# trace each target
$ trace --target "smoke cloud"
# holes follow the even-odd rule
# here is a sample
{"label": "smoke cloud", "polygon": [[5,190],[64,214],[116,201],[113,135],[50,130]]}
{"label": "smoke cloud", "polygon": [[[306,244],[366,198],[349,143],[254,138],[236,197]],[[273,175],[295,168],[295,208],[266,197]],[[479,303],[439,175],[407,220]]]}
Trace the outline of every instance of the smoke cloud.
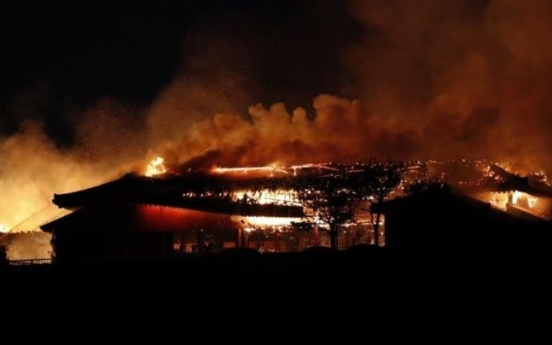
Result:
{"label": "smoke cloud", "polygon": [[363,98],[371,105],[374,111],[402,122],[419,133],[420,147],[419,156],[441,158],[458,158],[466,155],[510,162],[520,168],[529,169],[545,168],[550,172],[550,150],[551,110],[549,102],[552,49],[545,42],[552,33],[552,25],[548,19],[552,12],[552,3],[540,0],[525,4],[508,0],[470,1],[375,1],[351,1],[351,12],[366,29],[366,39],[348,50],[345,59],[357,73],[357,85]]}
{"label": "smoke cloud", "polygon": [[108,169],[101,169],[92,161],[87,161],[76,152],[58,148],[45,134],[40,123],[33,121],[22,122],[20,132],[0,141],[0,151],[2,155],[2,164],[0,168],[0,187],[3,196],[0,200],[0,217],[2,224],[13,231],[29,231],[36,230],[42,221],[54,216],[61,211],[50,203],[54,193],[68,192],[78,188],[83,188],[106,179]]}
{"label": "smoke cloud", "polygon": [[[329,161],[354,162],[364,157],[405,159],[415,151],[418,144],[417,135],[393,119],[384,118],[373,113],[359,102],[328,95],[320,95],[314,101],[313,105],[315,110],[314,119],[310,119],[306,111],[300,107],[289,111],[282,102],[268,107],[259,104],[249,107],[248,117],[227,113],[222,113],[192,125],[187,134],[179,141],[162,147],[158,153],[164,157],[171,157],[167,161],[168,165],[176,166],[183,163],[197,167],[199,161],[207,168],[214,166],[239,166],[272,164],[279,165],[286,165]],[[385,146],[385,150],[377,150],[381,146]]]}
{"label": "smoke cloud", "polygon": [[20,260],[52,259],[51,234],[39,231],[35,231],[31,232],[24,232],[12,233],[5,235],[6,239],[2,238],[7,248],[6,255],[7,259],[11,261]]}
{"label": "smoke cloud", "polygon": [[[538,0],[527,5],[505,0],[479,1],[443,1],[425,0],[413,2],[373,0],[349,2],[351,16],[364,28],[360,39],[343,49],[342,62],[344,74],[354,76],[347,88],[357,90],[355,99],[323,93],[313,99],[312,108],[298,107],[291,109],[284,102],[251,105],[246,115],[229,107],[189,126],[179,140],[156,147],[157,153],[176,165],[199,156],[206,165],[294,164],[315,161],[338,161],[349,162],[373,158],[398,159],[436,159],[481,158],[505,162],[520,173],[541,169],[552,171],[550,156],[551,139],[548,133],[552,130],[550,94],[552,70],[550,64],[552,49],[544,43],[552,33],[552,26],[547,19],[552,12],[552,3]],[[168,94],[181,90],[176,82]]]}
{"label": "smoke cloud", "polygon": [[[2,193],[0,200],[0,223],[3,229],[8,229],[11,234],[20,233],[26,235],[10,237],[8,245],[8,258],[12,260],[42,258],[46,256],[35,256],[50,251],[49,234],[41,232],[40,226],[59,217],[66,215],[69,211],[60,209],[51,202],[55,193],[65,193],[90,187],[114,179],[131,170],[136,161],[143,158],[148,146],[143,138],[144,128],[138,118],[139,110],[129,107],[125,107],[123,103],[108,99],[102,99],[79,114],[80,119],[75,131],[76,137],[72,146],[60,145],[46,129],[43,121],[28,119],[22,120],[17,131],[12,135],[0,138],[0,189]],[[68,119],[76,113],[67,113]]]}
{"label": "smoke cloud", "polygon": [[[73,191],[101,183],[131,171],[142,173],[148,162],[156,156],[163,156],[165,164],[175,169],[268,164],[284,165],[323,162],[357,162],[373,158],[398,160],[480,158],[509,162],[516,172],[544,169],[549,175],[552,170],[552,100],[552,47],[547,43],[552,34],[552,2],[542,0],[523,3],[511,0],[422,0],[414,1],[382,0],[346,1],[346,15],[327,4],[302,2],[301,13],[296,16],[281,16],[282,22],[258,23],[248,15],[223,20],[219,17],[207,18],[197,31],[187,31],[182,40],[182,62],[172,81],[160,89],[156,98],[147,104],[137,104],[108,95],[81,107],[41,86],[40,92],[18,96],[17,105],[9,110],[10,121],[0,123],[5,136],[0,138],[0,191],[0,222],[15,231],[37,230],[39,225],[56,217],[60,211],[50,203],[53,194]],[[303,28],[311,5],[318,25],[331,24],[332,28]],[[338,39],[338,61],[328,62],[328,43]],[[285,53],[280,47],[297,49],[292,53]],[[355,30],[339,30],[354,23]],[[308,103],[300,103],[305,95],[311,95]],[[284,85],[284,80],[293,80],[294,84]],[[281,30],[283,35],[276,34],[270,29]],[[287,79],[278,74],[293,75]],[[303,91],[298,85],[309,86]]]}

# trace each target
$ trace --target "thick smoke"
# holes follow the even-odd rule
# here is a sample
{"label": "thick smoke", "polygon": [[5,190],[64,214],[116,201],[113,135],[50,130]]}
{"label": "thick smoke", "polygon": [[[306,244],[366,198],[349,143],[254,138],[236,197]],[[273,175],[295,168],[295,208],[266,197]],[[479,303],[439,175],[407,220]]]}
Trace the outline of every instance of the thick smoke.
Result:
{"label": "thick smoke", "polygon": [[51,234],[39,231],[33,231],[29,232],[24,232],[12,233],[3,236],[7,237],[4,242],[7,248],[6,254],[7,260],[25,260],[48,259],[52,259]]}
{"label": "thick smoke", "polygon": [[[0,186],[3,196],[0,200],[0,220],[9,228],[13,228],[26,221],[35,214],[50,209],[51,200],[54,191],[82,186],[78,181],[80,177],[92,177],[87,172],[86,167],[73,161],[57,149],[44,133],[40,124],[35,122],[25,122],[18,133],[0,142],[2,157],[2,164],[0,168]],[[22,231],[34,230],[26,228]],[[33,228],[39,224],[33,224]]]}
{"label": "thick smoke", "polygon": [[65,193],[91,186],[117,177],[124,172],[124,165],[129,165],[139,157],[144,155],[146,150],[136,134],[137,126],[132,126],[132,120],[128,120],[132,111],[108,100],[103,100],[82,112],[80,123],[76,132],[78,136],[73,146],[59,146],[46,132],[43,124],[37,120],[26,120],[20,123],[18,132],[0,140],[0,148],[2,163],[0,167],[0,188],[3,192],[3,196],[0,200],[0,221],[13,231],[29,231],[37,229],[40,222],[56,211],[51,202],[54,193]]}
{"label": "thick smoke", "polygon": [[235,38],[217,33],[215,37],[205,34],[199,34],[186,37],[183,43],[184,49],[193,51],[179,69],[170,85],[163,89],[150,107],[147,119],[149,144],[154,145],[164,144],[169,140],[177,139],[186,134],[187,129],[195,123],[221,112],[241,112],[254,101],[250,96],[255,88],[255,82],[247,75],[251,73],[252,65],[251,58],[255,52],[250,50],[241,42]]}
{"label": "thick smoke", "polygon": [[[313,12],[327,16],[315,19],[319,27],[331,22],[332,29],[309,30],[293,16],[283,17],[286,21],[260,25],[243,17],[236,19],[206,18],[200,30],[187,32],[182,42],[183,60],[171,83],[162,88],[153,103],[139,105],[110,97],[95,100],[83,108],[74,108],[69,101],[42,90],[41,97],[19,96],[16,107],[10,109],[10,122],[0,122],[1,131],[10,134],[0,139],[0,187],[4,196],[0,200],[0,222],[15,231],[36,231],[41,223],[56,218],[60,210],[51,203],[53,194],[74,191],[101,183],[130,171],[142,173],[148,162],[156,156],[164,157],[166,165],[182,169],[271,164],[284,165],[331,161],[347,163],[375,158],[399,160],[416,159],[484,158],[510,162],[517,172],[540,169],[552,172],[551,148],[552,116],[552,47],[547,43],[552,34],[552,2],[541,0],[520,3],[512,0],[429,0],[410,1],[388,0],[348,1],[349,15],[328,18],[333,12],[329,3]],[[344,32],[337,29],[356,21],[360,29],[350,41],[340,39],[340,61],[327,70],[341,66],[334,88],[328,91],[330,74],[315,55],[325,55],[324,49],[309,53],[304,47],[327,48],[329,43]],[[297,95],[303,74],[278,63],[290,58],[310,71],[316,65],[325,86],[316,89],[316,80],[302,80],[310,89]],[[62,122],[73,130],[60,146],[58,131],[65,133],[54,121]],[[285,53],[273,47],[273,43],[281,46],[300,48],[297,54]],[[274,80],[284,71],[296,78]],[[48,101],[63,105],[53,110],[48,108]],[[310,103],[297,102],[303,95],[309,95]],[[271,28],[285,31],[281,36],[270,32]],[[282,80],[295,80],[295,85],[282,85]],[[310,2],[301,1],[303,13]],[[267,100],[267,95],[278,94],[277,98]],[[347,96],[334,91],[347,89]],[[48,112],[48,116],[28,116]],[[298,19],[307,20],[304,13]]]}
{"label": "thick smoke", "polygon": [[0,138],[0,189],[2,193],[0,200],[0,224],[11,233],[25,233],[25,236],[13,236],[8,244],[8,258],[12,260],[35,258],[44,258],[44,255],[38,257],[34,254],[44,254],[51,250],[49,235],[41,232],[40,226],[47,222],[67,214],[67,210],[60,209],[51,202],[54,193],[65,193],[93,186],[119,176],[139,157],[143,157],[145,150],[138,142],[133,121],[125,121],[134,111],[124,108],[121,104],[107,100],[102,100],[88,109],[82,111],[74,145],[70,146],[61,146],[47,132],[42,121],[34,120],[25,120],[19,123],[19,129],[12,135]]}
{"label": "thick smoke", "polygon": [[524,169],[546,168],[550,172],[550,132],[552,128],[550,100],[552,48],[546,43],[552,32],[552,25],[549,19],[552,14],[552,3],[546,0],[524,3],[508,0],[466,1],[391,1],[352,1],[351,11],[366,29],[366,39],[348,50],[346,59],[358,73],[358,86],[374,111],[396,119],[416,130],[420,135],[420,156],[440,158],[456,158],[466,155],[508,161]]}
{"label": "thick smoke", "polygon": [[[2,229],[9,229],[11,233],[37,232],[36,238],[49,236],[40,231],[40,226],[68,213],[53,204],[52,199],[55,193],[66,193],[94,186],[117,178],[126,173],[133,171],[143,172],[143,167],[153,155],[150,149],[164,143],[178,141],[193,124],[222,110],[245,109],[250,103],[243,88],[243,78],[228,66],[236,64],[236,59],[245,64],[247,53],[239,53],[238,42],[231,44],[229,39],[210,40],[211,44],[199,46],[198,36],[192,35],[185,40],[187,46],[197,46],[197,53],[183,63],[172,84],[161,90],[156,100],[146,106],[111,97],[103,97],[93,101],[84,107],[63,98],[55,92],[53,86],[43,83],[15,97],[0,124],[0,129],[10,134],[0,137],[0,188],[3,194],[0,200],[0,225]],[[11,260],[32,258],[35,253],[44,253],[43,242],[31,241],[29,236],[11,236],[8,249]],[[57,120],[50,129],[53,113]],[[226,64],[218,63],[219,58],[224,58]],[[165,159],[171,160],[169,154],[164,154]]]}
{"label": "thick smoke", "polygon": [[[552,32],[552,25],[548,20],[552,14],[552,3],[545,1],[536,1],[529,4],[503,0],[481,1],[466,0],[462,1],[394,1],[374,0],[350,2],[350,14],[365,28],[361,39],[343,51],[344,73],[356,76],[351,87],[357,91],[357,99],[347,99],[337,95],[321,94],[313,100],[313,111],[300,107],[291,109],[284,103],[250,105],[247,115],[231,107],[184,128],[178,140],[157,147],[153,150],[175,166],[199,156],[206,165],[291,164],[318,161],[355,161],[373,158],[398,159],[438,159],[481,158],[508,162],[520,173],[538,169],[552,170],[550,156],[551,104],[548,98],[552,90],[550,61],[552,57],[552,49],[545,42]],[[188,88],[179,79],[163,95],[156,107],[164,110],[178,99],[189,103]],[[173,107],[171,112],[162,111],[165,123],[178,123],[179,111]],[[224,105],[228,98],[218,97]],[[175,116],[175,122],[167,119]]]}
{"label": "thick smoke", "polygon": [[[163,147],[159,152],[161,156],[170,158],[167,163],[174,166],[187,161],[186,166],[192,165],[197,168],[200,162],[205,169],[214,166],[244,166],[273,164],[278,165],[287,165],[333,161],[346,162],[354,162],[364,157],[405,159],[416,151],[418,143],[416,134],[393,119],[384,118],[373,113],[359,102],[343,99],[329,95],[320,95],[314,100],[315,116],[311,120],[304,109],[298,108],[290,111],[281,103],[274,104],[268,108],[260,104],[249,107],[249,117],[226,113],[222,113],[193,125],[180,141]],[[384,146],[385,150],[376,150],[372,148]]]}

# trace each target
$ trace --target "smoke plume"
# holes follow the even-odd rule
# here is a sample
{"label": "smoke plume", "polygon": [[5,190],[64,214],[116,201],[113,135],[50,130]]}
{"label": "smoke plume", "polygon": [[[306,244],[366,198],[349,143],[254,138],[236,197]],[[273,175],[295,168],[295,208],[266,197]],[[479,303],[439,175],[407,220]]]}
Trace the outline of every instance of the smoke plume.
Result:
{"label": "smoke plume", "polygon": [[548,19],[552,13],[552,3],[544,0],[522,3],[508,0],[466,1],[385,1],[351,1],[351,12],[366,29],[366,39],[348,50],[345,59],[357,73],[357,85],[362,95],[375,111],[403,123],[419,133],[420,145],[419,157],[456,158],[468,155],[510,162],[520,168],[531,169],[545,168],[550,172],[550,151],[551,109],[549,100],[552,50],[545,42],[552,33],[552,25]]}
{"label": "smoke plume", "polygon": [[30,232],[22,232],[12,233],[3,236],[9,237],[5,240],[7,249],[6,254],[7,259],[11,261],[22,260],[53,259],[52,258],[51,234],[39,231],[34,231]]}
{"label": "smoke plume", "polygon": [[[377,158],[397,160],[479,158],[509,162],[516,173],[544,169],[549,175],[552,170],[551,148],[552,144],[552,46],[547,43],[552,34],[552,2],[541,0],[521,3],[511,0],[428,0],[409,1],[388,0],[346,1],[345,14],[338,9],[345,3],[317,2],[301,1],[301,11],[269,23],[262,23],[253,15],[207,17],[197,29],[187,31],[182,40],[182,62],[171,82],[161,88],[153,102],[138,104],[108,95],[94,100],[82,107],[42,86],[40,93],[19,95],[7,112],[9,120],[0,122],[4,137],[0,137],[0,188],[4,194],[0,201],[0,222],[14,231],[37,231],[39,224],[57,217],[60,211],[50,203],[53,194],[74,191],[101,183],[130,171],[142,173],[149,161],[157,156],[163,157],[166,165],[176,169],[208,168],[213,166],[284,165],[333,161],[347,163]],[[333,41],[339,45],[328,51]],[[336,62],[330,59],[336,51]],[[309,102],[301,102],[308,95]]]}
{"label": "smoke plume", "polygon": [[[349,162],[373,158],[396,159],[440,159],[479,158],[508,162],[521,173],[537,169],[551,171],[550,156],[551,104],[547,97],[552,90],[550,61],[552,50],[545,42],[552,32],[552,26],[547,19],[552,13],[552,4],[546,1],[536,1],[526,5],[504,0],[480,1],[442,1],[426,0],[411,2],[374,0],[350,2],[350,14],[364,28],[360,39],[343,49],[342,62],[345,74],[354,76],[347,88],[356,90],[357,97],[350,99],[339,95],[321,94],[313,99],[312,108],[302,107],[291,108],[283,102],[250,105],[246,114],[230,107],[190,124],[177,140],[159,145],[154,150],[175,166],[200,156],[206,165],[236,165],[291,164],[315,161],[338,161]],[[167,94],[175,94],[186,89],[176,82]],[[179,111],[163,112],[164,116],[176,116]]]}

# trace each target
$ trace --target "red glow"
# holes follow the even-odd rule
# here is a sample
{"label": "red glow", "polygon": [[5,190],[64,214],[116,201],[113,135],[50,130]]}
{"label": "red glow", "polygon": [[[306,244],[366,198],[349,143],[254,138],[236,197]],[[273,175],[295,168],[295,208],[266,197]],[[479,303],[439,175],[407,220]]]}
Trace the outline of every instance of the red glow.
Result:
{"label": "red glow", "polygon": [[143,205],[137,207],[137,223],[140,231],[153,231],[174,232],[191,231],[201,229],[236,229],[237,225],[229,216],[187,209],[157,206],[151,206]]}

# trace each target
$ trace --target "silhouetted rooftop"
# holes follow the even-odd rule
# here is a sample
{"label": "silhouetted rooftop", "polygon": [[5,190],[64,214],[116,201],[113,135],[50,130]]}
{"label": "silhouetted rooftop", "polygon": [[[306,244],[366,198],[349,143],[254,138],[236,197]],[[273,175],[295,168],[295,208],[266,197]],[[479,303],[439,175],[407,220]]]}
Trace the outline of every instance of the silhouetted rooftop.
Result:
{"label": "silhouetted rooftop", "polygon": [[[205,190],[227,190],[232,187],[225,178],[200,174],[163,178],[152,178],[136,176],[128,174],[121,178],[104,184],[70,193],[54,195],[53,203],[62,208],[75,209],[82,207],[86,207],[102,205],[118,205],[125,204],[167,206],[183,208],[216,213],[246,216],[250,215],[276,217],[303,217],[303,207],[294,205],[268,204],[259,204],[234,201],[217,196],[202,196],[188,197],[183,195],[191,191],[200,193]],[[253,180],[248,183],[254,184],[259,182]]]}

